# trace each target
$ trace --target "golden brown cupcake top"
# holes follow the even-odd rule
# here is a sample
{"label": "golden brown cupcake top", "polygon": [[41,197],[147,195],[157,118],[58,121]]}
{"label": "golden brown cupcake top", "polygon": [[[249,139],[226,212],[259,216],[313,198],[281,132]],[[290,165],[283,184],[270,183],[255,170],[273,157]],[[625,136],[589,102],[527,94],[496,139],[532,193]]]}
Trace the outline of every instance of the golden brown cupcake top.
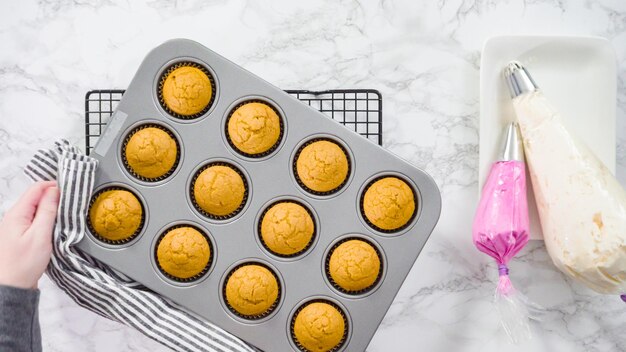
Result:
{"label": "golden brown cupcake top", "polygon": [[302,206],[294,202],[285,201],[272,205],[263,216],[261,227],[261,236],[265,245],[273,252],[279,255],[291,255],[299,252],[306,248],[311,240],[314,233],[314,223],[312,218],[308,211]]}
{"label": "golden brown cupcake top", "polygon": [[89,220],[92,228],[98,236],[111,241],[120,241],[128,239],[138,232],[140,226],[142,221],[142,207],[139,201],[133,193],[125,190],[109,190],[98,194],[89,211]]}
{"label": "golden brown cupcake top", "polygon": [[391,176],[382,178],[373,183],[367,190],[364,196],[363,203],[363,210],[368,221],[380,229],[393,231],[400,228],[408,223],[411,219],[414,213],[416,206],[413,192],[410,186],[404,181],[396,177]]}
{"label": "golden brown cupcake top", "polygon": [[241,152],[252,155],[261,154],[268,151],[278,142],[281,131],[280,118],[273,108],[266,104],[257,102],[249,102],[240,106],[233,112],[228,121],[228,130],[229,138],[235,147]]}
{"label": "golden brown cupcake top", "polygon": [[272,272],[263,266],[255,264],[249,264],[240,267],[233,272],[229,277],[226,284],[225,297],[227,304],[238,313],[244,317],[255,318],[261,317],[269,313],[273,308],[277,301],[279,293],[279,286],[276,278]]}
{"label": "golden brown cupcake top", "polygon": [[296,169],[298,178],[305,186],[314,191],[319,192],[327,192],[332,191],[339,187],[344,182],[348,175],[349,167],[347,156],[341,147],[335,143],[327,140],[319,140],[309,144],[301,150],[296,162]]}
{"label": "golden brown cupcake top", "polygon": [[147,127],[139,130],[132,134],[126,145],[124,152],[126,160],[133,173],[146,178],[152,179],[160,177],[166,174],[173,168],[177,158],[178,149],[175,140],[168,133],[161,129],[156,127]]}
{"label": "golden brown cupcake top", "polygon": [[215,216],[226,216],[236,211],[241,206],[245,196],[246,188],[244,181],[240,174],[231,167],[222,165],[212,165],[201,172],[194,184],[194,197],[197,204],[206,212]]}
{"label": "golden brown cupcake top", "polygon": [[211,253],[209,244],[204,235],[194,228],[189,226],[184,226],[172,229],[166,233],[159,243],[157,250],[157,259],[159,267],[168,274],[176,278],[185,279],[193,278],[204,271],[210,261]]}
{"label": "golden brown cupcake top", "polygon": [[184,116],[191,116],[201,112],[207,107],[210,102],[213,95],[213,89],[209,78],[206,73],[197,67],[187,66],[182,66],[175,69],[168,74],[163,84],[161,93],[163,102],[167,108],[177,114]]}
{"label": "golden brown cupcake top", "polygon": [[379,275],[380,267],[380,259],[374,247],[368,243],[362,240],[354,239],[342,243],[333,250],[330,257],[328,270],[331,277],[335,284],[344,290],[354,292],[362,291],[372,286],[376,281]]}
{"label": "golden brown cupcake top", "polygon": [[293,327],[293,332],[295,336],[296,342],[308,351],[321,352],[329,351],[335,348],[343,341],[346,331],[345,321],[341,313],[333,305],[322,302],[314,302],[307,305],[298,312]]}

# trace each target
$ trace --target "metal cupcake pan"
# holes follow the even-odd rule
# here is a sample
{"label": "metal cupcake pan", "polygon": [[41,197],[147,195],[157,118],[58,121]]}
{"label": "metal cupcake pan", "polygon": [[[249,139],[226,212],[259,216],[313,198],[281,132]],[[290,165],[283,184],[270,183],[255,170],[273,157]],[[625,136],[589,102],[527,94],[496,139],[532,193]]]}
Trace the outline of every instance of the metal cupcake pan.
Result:
{"label": "metal cupcake pan", "polygon": [[[348,323],[345,340],[339,351],[361,351],[365,350],[439,218],[441,207],[440,191],[429,175],[238,66],[195,42],[179,39],[166,42],[150,52],[144,60],[92,153],[99,161],[94,192],[111,186],[127,188],[137,194],[145,210],[145,224],[133,241],[117,245],[105,243],[89,232],[78,245],[85,252],[259,348],[268,351],[292,351],[296,348],[290,330],[292,316],[302,303],[321,298],[334,302],[342,309]],[[194,208],[189,189],[192,177],[199,168],[211,161],[227,162],[241,169],[248,184],[248,201],[236,216],[223,220],[206,218]],[[155,243],[166,228],[187,223],[204,230],[212,242],[212,264],[205,275],[193,282],[178,282],[163,275],[155,262]],[[148,182],[138,179],[126,170],[121,159],[124,140],[129,131],[144,123],[158,124],[172,131],[181,147],[178,163],[173,173],[162,181]],[[283,120],[284,131],[280,145],[268,155],[258,158],[241,155],[230,146],[225,135],[225,122],[232,108],[245,100],[262,100],[275,107]],[[274,312],[261,319],[251,320],[234,315],[224,304],[223,291],[224,279],[232,268],[244,262],[261,262],[274,270],[282,291]],[[314,214],[316,233],[311,247],[296,257],[283,258],[270,253],[258,238],[258,222],[266,207],[281,199],[295,200],[304,205]],[[205,67],[213,76],[216,97],[207,112],[195,119],[181,119],[168,114],[160,104],[157,89],[162,73],[172,65],[184,61],[192,61]],[[354,295],[341,292],[331,285],[325,273],[326,255],[334,244],[346,237],[361,237],[376,245],[381,255],[382,271],[380,280],[372,290]],[[360,213],[360,196],[368,183],[381,175],[399,176],[413,187],[417,203],[416,213],[409,226],[395,233],[382,233],[370,227]],[[293,169],[294,157],[298,148],[309,140],[318,138],[331,139],[344,147],[351,164],[349,178],[340,190],[329,195],[311,194],[298,184]]]}

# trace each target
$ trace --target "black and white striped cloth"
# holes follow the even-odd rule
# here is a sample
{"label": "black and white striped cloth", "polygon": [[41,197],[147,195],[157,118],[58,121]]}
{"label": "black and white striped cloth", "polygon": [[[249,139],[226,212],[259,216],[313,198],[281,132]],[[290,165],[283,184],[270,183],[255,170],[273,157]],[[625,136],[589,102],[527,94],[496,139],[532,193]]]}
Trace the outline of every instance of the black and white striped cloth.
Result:
{"label": "black and white striped cloth", "polygon": [[24,169],[25,174],[35,181],[56,180],[60,189],[60,198],[58,215],[53,237],[53,254],[47,270],[48,276],[79,305],[109,319],[131,326],[147,336],[177,351],[234,351],[251,352],[255,350],[243,341],[212,324],[188,314],[178,306],[144,287],[138,283],[113,271],[107,266],[74,247],[85,235],[87,210],[93,189],[94,177],[98,161],[82,154],[66,140],[60,140],[51,150],[39,150]]}

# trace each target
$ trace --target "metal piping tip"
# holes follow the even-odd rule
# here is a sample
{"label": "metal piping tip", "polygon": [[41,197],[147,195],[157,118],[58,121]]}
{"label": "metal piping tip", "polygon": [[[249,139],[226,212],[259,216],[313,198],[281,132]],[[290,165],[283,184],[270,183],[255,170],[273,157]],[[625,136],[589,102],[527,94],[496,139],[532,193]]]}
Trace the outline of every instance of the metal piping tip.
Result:
{"label": "metal piping tip", "polygon": [[512,98],[514,98],[525,93],[534,91],[539,89],[537,85],[532,78],[532,77],[525,68],[519,62],[515,61],[511,61],[505,68],[503,72],[508,87]]}
{"label": "metal piping tip", "polygon": [[519,127],[516,122],[511,122],[506,128],[503,136],[502,143],[502,152],[501,156],[500,161],[508,161],[513,160],[524,161],[524,155],[522,139]]}

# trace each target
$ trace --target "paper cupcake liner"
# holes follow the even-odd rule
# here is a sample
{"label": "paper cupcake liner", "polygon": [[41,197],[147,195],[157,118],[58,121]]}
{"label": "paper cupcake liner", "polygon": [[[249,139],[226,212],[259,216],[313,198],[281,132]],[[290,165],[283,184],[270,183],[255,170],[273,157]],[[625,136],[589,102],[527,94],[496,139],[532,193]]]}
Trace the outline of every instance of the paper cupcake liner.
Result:
{"label": "paper cupcake liner", "polygon": [[[260,242],[265,249],[272,254],[282,258],[293,258],[299,256],[307,251],[313,244],[317,235],[317,227],[314,216],[312,212],[306,205],[294,200],[288,199],[275,201],[265,208],[261,214],[257,226],[257,231],[259,238]],[[267,212],[274,206],[281,203],[292,203],[297,204],[303,207],[307,212],[311,218],[313,222],[313,233],[310,240],[305,247],[301,250],[295,253],[286,255],[278,253],[269,248],[263,239],[261,230],[262,226],[262,222]]]}
{"label": "paper cupcake liner", "polygon": [[[383,257],[379,250],[377,246],[372,243],[372,242],[361,237],[355,237],[348,237],[341,240],[334,244],[329,251],[325,259],[325,273],[328,280],[335,289],[343,293],[351,295],[359,295],[364,294],[373,290],[378,285],[382,278],[384,263]],[[335,282],[332,277],[330,273],[330,259],[333,253],[338,246],[350,240],[357,240],[362,241],[369,244],[375,251],[379,259],[380,265],[379,269],[378,274],[374,282],[369,286],[363,289],[359,290],[348,290],[342,287]]]}
{"label": "paper cupcake liner", "polygon": [[[227,141],[231,148],[241,155],[252,158],[261,158],[266,156],[272,153],[277,149],[281,142],[283,138],[284,132],[284,126],[283,117],[275,107],[267,102],[259,99],[250,99],[252,100],[247,100],[233,107],[229,113],[225,123],[224,131]],[[253,154],[247,153],[237,148],[231,139],[228,130],[228,124],[234,112],[239,108],[244,105],[249,103],[260,103],[265,105],[269,107],[278,115],[279,119],[279,123],[280,129],[279,136],[277,140],[271,148],[266,151],[259,153]]]}
{"label": "paper cupcake liner", "polygon": [[[189,61],[182,61],[169,66],[160,77],[157,89],[157,97],[162,108],[170,115],[176,118],[187,120],[191,120],[200,117],[210,110],[215,100],[216,94],[216,86],[214,78],[208,69],[204,66],[195,62]],[[168,107],[163,98],[162,91],[164,83],[167,77],[176,69],[184,66],[193,67],[199,69],[204,73],[205,73],[209,80],[212,88],[212,95],[206,107],[201,111],[192,115],[183,115],[175,112]]]}
{"label": "paper cupcake liner", "polygon": [[335,352],[339,350],[343,347],[346,342],[348,334],[350,327],[345,313],[342,308],[333,302],[328,300],[322,299],[313,299],[301,305],[294,313],[291,320],[290,325],[290,333],[292,340],[299,350],[303,352],[309,352],[311,351],[301,345],[297,338],[296,338],[294,329],[295,321],[298,315],[304,308],[313,303],[323,303],[328,304],[334,307],[341,315],[344,321],[344,333],[342,338],[338,344],[327,352]]}
{"label": "paper cupcake liner", "polygon": [[[224,302],[230,312],[239,317],[248,320],[259,320],[264,318],[268,316],[274,312],[278,305],[281,299],[282,293],[282,284],[279,278],[274,271],[274,270],[265,264],[260,262],[251,261],[249,262],[242,263],[231,269],[225,278],[222,289],[222,293]],[[246,315],[239,312],[233,307],[230,304],[227,299],[226,292],[226,286],[230,278],[236,270],[247,265],[256,265],[261,266],[269,270],[272,274],[276,280],[278,284],[278,294],[276,299],[272,305],[264,312],[258,315]]]}
{"label": "paper cupcake liner", "polygon": [[[120,153],[122,162],[126,170],[134,177],[145,182],[157,182],[165,179],[172,175],[177,168],[180,161],[181,153],[181,149],[180,144],[176,136],[167,128],[159,124],[147,123],[134,128],[125,136]],[[139,131],[146,128],[157,128],[167,133],[175,142],[177,150],[177,153],[175,161],[171,168],[165,174],[155,178],[147,178],[136,173],[130,165],[126,157],[126,151],[127,145],[133,135]]]}
{"label": "paper cupcake liner", "polygon": [[[299,186],[308,192],[315,195],[322,196],[330,195],[335,193],[344,187],[347,183],[350,177],[352,170],[351,160],[348,152],[345,147],[341,144],[330,138],[320,137],[322,138],[315,138],[308,141],[299,147],[295,154],[293,159],[293,163],[292,167],[295,179]],[[310,188],[303,183],[298,174],[297,167],[297,161],[303,149],[307,146],[313,143],[319,141],[326,141],[331,142],[337,145],[343,152],[346,156],[348,167],[347,173],[345,178],[340,185],[333,189],[328,191],[322,192],[316,191]]]}
{"label": "paper cupcake liner", "polygon": [[[394,175],[382,175],[370,181],[367,185],[363,190],[360,196],[359,205],[361,215],[366,224],[375,230],[382,233],[396,233],[401,231],[405,229],[412,224],[416,216],[419,207],[419,203],[416,192],[411,184],[401,177]],[[381,228],[372,223],[367,217],[364,210],[364,198],[367,191],[375,182],[382,179],[389,177],[394,177],[399,179],[406,183],[411,190],[415,204],[415,208],[412,215],[405,224],[395,229],[390,230]]]}
{"label": "paper cupcake liner", "polygon": [[[154,247],[154,258],[158,268],[161,274],[170,279],[177,282],[186,283],[193,282],[203,277],[210,269],[212,265],[215,254],[214,247],[211,240],[205,232],[205,231],[192,224],[178,224],[168,228],[160,234]],[[200,232],[207,242],[209,247],[210,253],[209,260],[203,270],[197,274],[189,278],[183,278],[177,277],[166,272],[161,266],[159,262],[157,253],[159,245],[167,233],[173,230],[182,227],[190,227]]]}
{"label": "paper cupcake liner", "polygon": [[[109,186],[111,187],[106,187],[94,193],[91,198],[89,204],[89,209],[87,213],[87,228],[95,238],[102,242],[113,245],[122,245],[128,243],[137,237],[141,232],[145,224],[145,206],[141,200],[134,191],[123,187],[115,186]],[[102,194],[107,191],[111,191],[114,190],[121,190],[129,192],[134,195],[139,202],[142,210],[140,224],[137,229],[132,235],[125,239],[119,240],[111,240],[104,237],[98,234],[93,227],[91,223],[90,211],[96,199]]]}
{"label": "paper cupcake liner", "polygon": [[[247,180],[245,176],[242,171],[235,166],[231,164],[226,162],[217,161],[215,162],[211,162],[207,164],[198,170],[194,175],[191,181],[189,189],[191,202],[196,210],[203,215],[208,218],[215,220],[226,220],[231,218],[235,216],[241,212],[245,206],[247,202],[249,193],[249,188]],[[242,179],[244,184],[244,193],[242,201],[238,208],[232,212],[226,215],[218,215],[212,214],[204,210],[196,201],[194,194],[194,186],[199,176],[203,171],[212,166],[224,166],[228,167],[232,169],[238,173]]]}

